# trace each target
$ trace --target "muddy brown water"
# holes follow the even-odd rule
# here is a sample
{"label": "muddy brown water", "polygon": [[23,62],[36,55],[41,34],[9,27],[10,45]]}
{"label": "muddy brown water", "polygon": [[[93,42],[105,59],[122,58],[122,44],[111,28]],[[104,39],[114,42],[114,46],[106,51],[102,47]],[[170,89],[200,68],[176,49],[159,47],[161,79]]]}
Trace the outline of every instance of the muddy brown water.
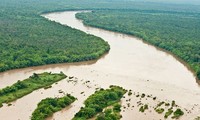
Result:
{"label": "muddy brown water", "polygon": [[[0,118],[7,120],[28,120],[36,107],[38,102],[47,97],[57,97],[65,95],[59,92],[60,89],[65,93],[69,93],[78,98],[78,100],[68,107],[48,118],[48,120],[54,119],[57,120],[70,120],[83,104],[84,100],[95,91],[95,88],[108,88],[109,85],[118,85],[131,90],[142,93],[151,94],[162,100],[175,100],[177,104],[178,104],[184,108],[192,109],[195,104],[200,104],[200,89],[193,74],[190,70],[171,55],[143,42],[139,39],[132,36],[118,33],[90,27],[83,25],[81,20],[75,19],[75,14],[81,11],[69,11],[67,12],[53,13],[42,15],[44,17],[48,19],[71,27],[102,38],[109,43],[111,48],[108,54],[105,55],[98,60],[85,62],[64,64],[47,65],[36,67],[32,67],[4,72],[0,74],[0,88],[3,88],[14,83],[18,80],[22,80],[28,77],[34,73],[49,72],[57,72],[63,71],[66,75],[75,76],[74,80],[78,82],[67,82],[68,78],[67,78],[55,84],[54,83],[52,88],[46,90],[42,89],[35,91],[30,94],[11,103],[12,105],[8,107],[6,104],[0,109]],[[139,113],[137,109],[126,109],[121,112],[124,120],[131,120],[129,119],[140,120],[163,119],[163,115],[159,115],[155,113]],[[180,119],[187,120],[192,119],[200,114],[200,107],[198,106],[190,113]],[[133,100],[130,104],[135,105],[134,96],[127,96]],[[122,99],[122,104],[126,106],[126,98]],[[151,102],[151,100],[144,100],[144,102]],[[84,82],[89,80],[89,83],[85,84]],[[84,92],[84,95],[79,93]]]}

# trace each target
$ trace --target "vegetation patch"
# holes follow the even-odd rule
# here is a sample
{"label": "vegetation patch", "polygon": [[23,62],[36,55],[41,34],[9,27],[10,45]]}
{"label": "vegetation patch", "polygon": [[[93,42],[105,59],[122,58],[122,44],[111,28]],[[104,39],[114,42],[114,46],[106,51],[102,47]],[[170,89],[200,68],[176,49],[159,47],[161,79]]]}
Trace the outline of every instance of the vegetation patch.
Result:
{"label": "vegetation patch", "polygon": [[132,94],[132,90],[129,90],[128,92],[128,96],[131,96]]}
{"label": "vegetation patch", "polygon": [[46,73],[38,74],[34,73],[33,75],[26,79],[22,81],[18,81],[18,82],[12,85],[7,87],[0,90],[0,106],[2,106],[2,103],[7,103],[13,101],[26,95],[34,91],[35,90],[45,87],[49,86],[54,83],[63,79],[67,77],[64,73],[60,72],[62,73],[56,74],[50,73],[44,72]]}
{"label": "vegetation patch", "polygon": [[156,107],[157,108],[161,106],[165,103],[163,100],[162,102],[158,103]]}
{"label": "vegetation patch", "polygon": [[[151,112],[153,107],[155,112],[159,114],[163,114],[164,112],[164,117],[165,119],[170,117],[172,118],[170,119],[179,119],[182,115],[183,117],[184,113],[181,109],[182,108],[178,106],[174,100],[170,103],[165,101],[158,102],[157,105],[152,105],[154,106],[149,105],[149,103],[143,103],[141,99],[145,98],[145,96],[147,101],[147,98],[153,99],[152,98],[154,99],[152,100],[156,102],[156,97],[154,97],[151,95],[145,95],[143,92],[141,95],[139,93],[136,95],[136,99],[137,98],[141,100],[137,101],[137,107],[139,107],[139,112],[145,113],[144,112],[149,109],[149,112]],[[130,103],[127,103],[128,108],[130,105]],[[130,99],[128,100],[126,100],[126,102],[130,101]],[[126,108],[124,105],[124,109]],[[142,96],[140,97],[138,96]]]}
{"label": "vegetation patch", "polygon": [[144,111],[148,109],[148,105],[146,103],[145,105],[140,107],[139,111],[142,112],[146,112]]}
{"label": "vegetation patch", "polygon": [[[19,0],[15,1],[1,0],[0,3],[0,11],[4,11],[0,13],[0,62],[0,72],[12,69],[22,68],[32,66],[36,66],[49,64],[62,63],[68,63],[73,62],[86,61],[96,59],[105,53],[109,51],[110,47],[109,44],[102,39],[98,37],[91,35],[85,33],[79,30],[66,26],[60,24],[53,21],[49,21],[41,16],[41,12],[47,11],[64,10],[71,9],[69,1],[62,0],[59,2],[54,1],[50,0],[40,1],[36,0],[36,1]],[[60,5],[61,2],[66,5]],[[80,2],[79,0],[75,3]],[[70,0],[72,3],[74,2]]]}
{"label": "vegetation patch", "polygon": [[121,108],[121,105],[119,103],[115,103],[117,104],[113,105],[113,107],[108,109],[103,110],[103,112],[99,113],[96,118],[96,120],[121,120],[119,119],[123,116],[120,115]]}
{"label": "vegetation patch", "polygon": [[[98,91],[97,91],[92,95],[88,97],[84,103],[85,105],[85,107],[82,107],[80,111],[77,113],[76,113],[74,118],[72,119],[75,120],[85,120],[93,117],[99,113],[101,113],[103,114],[100,114],[99,119],[102,118],[103,115],[108,115],[110,116],[113,111],[119,111],[119,107],[122,107],[118,105],[115,105],[114,104],[120,101],[120,100],[127,91],[121,87],[115,86],[110,86],[110,89],[106,89],[106,90],[101,89]],[[108,113],[103,113],[102,112],[104,108],[108,107],[109,106],[113,106],[113,104],[114,106],[113,110],[108,110]]]}
{"label": "vegetation patch", "polygon": [[170,104],[169,103],[165,103],[165,106],[170,106]]}
{"label": "vegetation patch", "polygon": [[141,98],[144,98],[145,96],[144,92],[143,94],[142,92]]}
{"label": "vegetation patch", "polygon": [[49,86],[45,86],[44,89],[48,89],[53,87],[51,85]]}
{"label": "vegetation patch", "polygon": [[156,111],[156,112],[160,114],[164,112],[164,109],[162,108],[158,108],[154,110]]}
{"label": "vegetation patch", "polygon": [[61,110],[62,109],[66,107],[71,104],[71,103],[75,101],[75,98],[72,96],[68,94],[66,96],[59,98],[48,98],[44,99],[38,104],[36,109],[32,114],[31,120],[46,120],[44,119],[50,116],[54,113]]}
{"label": "vegetation patch", "polygon": [[165,114],[164,118],[168,118],[168,116],[170,116],[173,112],[173,110],[172,109],[168,109],[168,110]]}
{"label": "vegetation patch", "polygon": [[176,106],[176,104],[174,100],[173,100],[171,104],[172,107]]}
{"label": "vegetation patch", "polygon": [[177,119],[181,116],[185,114],[184,113],[181,109],[178,108],[173,114],[172,118],[175,119],[173,118]]}
{"label": "vegetation patch", "polygon": [[[179,108],[177,108],[179,106],[175,104],[177,103],[173,100],[171,103],[171,107],[170,104],[163,101],[157,104],[156,108],[155,106],[155,111],[160,114],[164,112],[166,110],[163,108],[161,108],[162,105],[166,107],[168,107],[168,111],[166,112],[165,113],[164,118],[168,118],[172,113],[174,115],[170,118],[174,119],[178,119],[180,116],[184,115],[184,112]],[[173,108],[176,108],[176,110],[174,111],[173,112]]]}

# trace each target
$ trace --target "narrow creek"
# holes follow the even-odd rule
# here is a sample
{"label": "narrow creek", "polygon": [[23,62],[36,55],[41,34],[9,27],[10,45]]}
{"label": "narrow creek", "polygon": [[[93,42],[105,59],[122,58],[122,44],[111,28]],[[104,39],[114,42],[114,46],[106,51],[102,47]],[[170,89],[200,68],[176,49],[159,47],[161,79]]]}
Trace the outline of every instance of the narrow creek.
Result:
{"label": "narrow creek", "polygon": [[[176,100],[176,103],[186,108],[192,108],[194,104],[200,104],[200,89],[192,72],[186,67],[171,55],[143,42],[139,39],[132,36],[91,27],[83,25],[82,21],[75,18],[75,14],[82,11],[69,11],[65,12],[53,13],[42,15],[42,16],[50,20],[58,22],[58,23],[72,27],[93,35],[100,37],[109,43],[111,48],[108,54],[105,55],[98,60],[85,62],[48,65],[36,67],[31,67],[22,69],[12,70],[6,72],[0,73],[0,88],[3,88],[14,83],[18,80],[25,79],[34,73],[49,72],[57,72],[63,71],[66,75],[75,76],[74,80],[79,81],[75,83],[70,82],[65,79],[57,84],[54,84],[52,88],[46,90],[42,89],[35,91],[28,95],[12,103],[11,106],[4,105],[0,110],[0,118],[4,118],[4,120],[28,120],[36,107],[38,102],[47,97],[64,96],[57,91],[61,90],[66,93],[70,93],[79,99],[69,107],[55,114],[47,120],[55,119],[56,120],[68,120],[72,119],[74,115],[83,105],[83,101],[99,87],[106,88],[110,85],[118,85],[131,90],[142,93],[155,95],[162,100]],[[128,109],[124,112],[122,112],[123,120],[127,120],[131,118],[147,120],[152,119],[163,119],[161,115],[150,113],[146,115],[138,113],[138,110],[130,110]],[[199,114],[200,105],[191,114],[187,114],[183,119],[188,120],[193,118]],[[125,104],[125,99],[123,99],[121,104]],[[91,81],[85,85],[84,81]],[[84,95],[79,93],[84,92]]]}

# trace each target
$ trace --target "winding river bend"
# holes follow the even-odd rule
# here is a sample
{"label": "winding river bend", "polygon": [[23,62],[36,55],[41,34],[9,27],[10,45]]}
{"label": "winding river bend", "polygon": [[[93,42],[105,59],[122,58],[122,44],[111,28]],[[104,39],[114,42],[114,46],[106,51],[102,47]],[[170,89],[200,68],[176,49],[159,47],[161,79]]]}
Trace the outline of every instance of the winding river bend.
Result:
{"label": "winding river bend", "polygon": [[[49,72],[58,72],[62,71],[67,75],[76,76],[78,81],[85,81],[90,80],[91,82],[84,86],[82,82],[73,83],[69,83],[66,79],[57,83],[50,89],[45,90],[43,89],[38,90],[12,103],[12,106],[4,105],[0,110],[0,118],[4,118],[4,120],[25,120],[29,119],[37,104],[42,99],[49,97],[63,96],[57,91],[61,90],[67,93],[69,93],[78,98],[70,107],[58,112],[48,119],[65,120],[70,120],[83,104],[83,101],[94,92],[96,87],[101,87],[106,88],[110,85],[118,85],[128,89],[132,89],[133,91],[151,94],[163,100],[176,100],[176,103],[186,108],[192,108],[193,105],[200,103],[200,89],[193,74],[181,63],[169,54],[159,50],[154,47],[143,42],[137,38],[127,35],[95,28],[90,27],[83,25],[82,21],[75,18],[75,14],[82,11],[69,11],[67,12],[53,13],[42,15],[46,18],[85,32],[102,38],[109,43],[111,48],[109,53],[105,55],[96,61],[92,61],[76,63],[48,65],[8,71],[6,72],[0,73],[0,88],[2,88],[12,84],[19,80],[25,79],[34,73],[38,73],[46,71]],[[152,119],[158,119],[163,118],[159,115],[151,114],[143,115],[145,114],[139,114],[135,111],[128,110],[122,113],[123,118],[121,119],[127,120],[131,118],[147,120]],[[182,118],[186,120],[192,119],[200,113],[199,108]],[[84,95],[80,94],[84,90]]]}

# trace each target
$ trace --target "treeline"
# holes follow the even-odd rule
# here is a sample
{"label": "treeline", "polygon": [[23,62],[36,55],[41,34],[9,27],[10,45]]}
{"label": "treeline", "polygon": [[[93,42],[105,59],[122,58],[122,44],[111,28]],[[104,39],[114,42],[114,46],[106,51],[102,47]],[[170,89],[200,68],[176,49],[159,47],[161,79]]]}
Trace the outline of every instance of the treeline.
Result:
{"label": "treeline", "polygon": [[[10,1],[2,0],[0,3],[0,21],[0,72],[12,69],[28,67],[29,66],[35,66],[48,64],[59,63],[63,63],[85,61],[92,60],[98,58],[110,49],[108,43],[101,39],[101,38],[90,35],[83,32],[48,20],[40,16],[40,12],[47,10],[54,10],[64,8],[59,6],[53,5],[54,1],[47,0],[51,2],[46,6],[44,4],[49,2],[36,1],[30,0],[31,1],[22,0]],[[41,4],[45,6],[43,8]]]}
{"label": "treeline", "polygon": [[[93,1],[95,0],[86,0],[82,1],[78,0],[47,0],[43,1],[39,0],[1,0],[0,3],[0,58],[0,72],[12,69],[28,67],[29,66],[35,66],[55,63],[74,62],[81,61],[85,61],[98,58],[103,54],[109,50],[109,46],[106,42],[99,38],[91,35],[88,35],[80,31],[59,24],[48,20],[40,16],[40,14],[52,11],[77,10],[85,9],[90,10],[98,10],[102,9],[106,10],[119,9],[125,11],[131,10],[131,11],[135,10],[144,11],[150,10],[155,11],[157,10],[167,12],[167,11],[188,13],[196,13],[199,17],[200,8],[199,6],[191,5],[179,5],[155,3],[151,2],[146,3],[142,2],[134,1],[114,0],[114,2],[109,0]],[[117,26],[118,16],[120,14],[124,16],[127,15],[131,18],[125,18],[124,20],[132,19],[133,15],[129,15],[129,12],[126,13],[124,12],[122,14],[120,12],[105,22],[105,20],[101,21],[109,24],[112,20],[114,25],[111,24],[106,27]],[[129,29],[128,32],[120,29],[121,27],[112,28],[112,29],[133,34]],[[127,21],[125,27],[130,24],[131,25],[130,21]],[[105,13],[113,14],[111,11]],[[122,17],[122,21],[124,17]]]}
{"label": "treeline", "polygon": [[[76,113],[74,118],[72,119],[75,120],[85,120],[93,117],[98,114],[96,113],[101,113],[105,107],[112,106],[116,103],[120,101],[120,100],[126,92],[126,90],[120,87],[116,86],[110,86],[110,89],[103,90],[103,89],[100,90],[95,92],[95,93],[87,98],[84,103],[85,105],[85,107],[82,107],[80,111],[77,113]],[[107,117],[108,118],[114,115],[110,113],[102,113],[98,118],[98,120],[103,117]],[[116,106],[115,109],[117,111],[119,111],[119,106]],[[117,117],[116,119],[119,117],[115,116]],[[106,114],[107,116],[104,115]]]}
{"label": "treeline", "polygon": [[189,64],[191,68],[195,71],[198,79],[200,79],[200,21],[200,17],[199,13],[194,13],[186,14],[188,13],[168,12],[149,11],[119,10],[104,10],[100,11],[94,11],[90,13],[80,13],[75,16],[78,18],[83,19],[85,24],[96,27],[124,33],[136,36],[154,45],[164,49],[171,52]]}
{"label": "treeline", "polygon": [[37,107],[32,114],[31,120],[46,120],[44,119],[50,116],[54,113],[61,110],[62,109],[66,107],[72,103],[76,100],[76,98],[68,94],[66,96],[59,98],[48,98],[44,99],[39,103],[38,103]]}
{"label": "treeline", "polygon": [[7,87],[0,90],[0,107],[4,106],[1,104],[11,102],[28,94],[34,91],[35,90],[48,86],[63,79],[67,77],[66,75],[62,73],[62,72],[58,74],[48,73],[44,72],[46,73],[37,74],[35,73],[27,79],[23,80],[24,81],[19,81],[16,83],[10,86],[7,86]]}

